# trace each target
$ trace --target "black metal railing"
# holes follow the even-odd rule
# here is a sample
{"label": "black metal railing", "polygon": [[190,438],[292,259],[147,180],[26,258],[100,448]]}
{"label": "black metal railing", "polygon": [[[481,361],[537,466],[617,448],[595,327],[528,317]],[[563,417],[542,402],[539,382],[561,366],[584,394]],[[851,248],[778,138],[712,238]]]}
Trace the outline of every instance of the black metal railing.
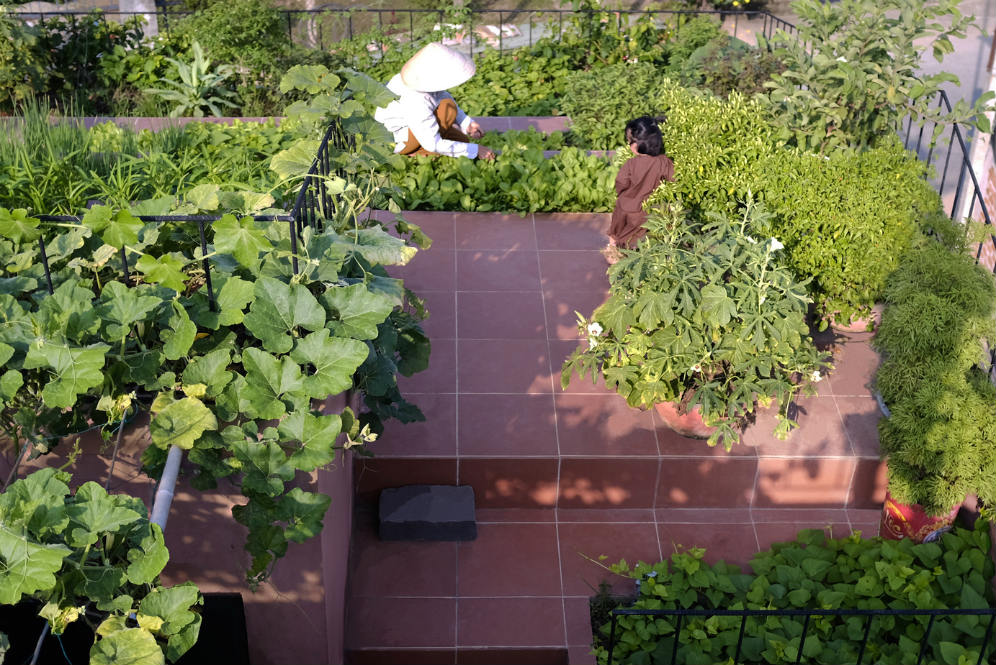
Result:
{"label": "black metal railing", "polygon": [[[265,215],[251,215],[253,220],[259,222],[282,222],[290,225],[291,260],[293,273],[298,274],[298,241],[305,226],[320,229],[326,217],[333,209],[333,196],[326,185],[330,174],[342,175],[341,171],[333,170],[330,149],[346,150],[352,145],[352,141],[343,132],[338,122],[333,122],[326,130],[314,160],[299,189],[291,212],[287,214]],[[221,219],[221,215],[159,215],[153,216],[136,216],[139,220],[146,223],[167,224],[196,224],[201,255],[206,257],[208,250],[206,228]],[[54,293],[51,271],[43,235],[37,240],[49,295]],[[216,309],[216,302],[209,260],[203,257],[202,266],[205,276],[205,286],[210,306]],[[35,215],[41,222],[64,223],[81,223],[81,217],[69,215],[44,215]],[[122,248],[119,253],[122,274],[126,283],[131,280],[131,272],[126,249]]]}
{"label": "black metal railing", "polygon": [[938,618],[969,616],[985,616],[989,618],[976,665],[983,665],[996,622],[996,608],[976,609],[883,609],[879,610],[843,609],[775,609],[771,610],[667,609],[656,610],[619,608],[612,610],[608,648],[608,665],[614,665],[614,655],[617,620],[622,616],[640,616],[675,619],[674,638],[669,661],[658,665],[678,665],[679,646],[684,617],[712,617],[729,616],[741,618],[737,643],[733,654],[723,654],[722,663],[731,657],[733,665],[740,665],[748,618],[788,617],[803,618],[803,624],[795,661],[797,665],[806,662],[802,657],[812,617],[864,617],[863,635],[859,643],[856,665],[862,665],[871,634],[872,624],[877,617],[929,617],[924,634],[920,641],[916,665],[925,663],[930,636]]}
{"label": "black metal railing", "polygon": [[[796,26],[766,11],[589,9],[491,9],[465,11],[467,26],[460,25],[469,52],[473,53],[491,47],[502,54],[513,48],[532,45],[542,37],[563,36],[565,21],[580,20],[591,29],[596,22],[611,22],[619,33],[634,20],[643,17],[666,23],[670,20],[674,29],[680,31],[682,20],[699,16],[716,16],[722,21],[733,20],[732,36],[749,40],[759,34],[769,40],[779,29],[794,35],[797,31]],[[448,20],[447,11],[432,9],[327,8],[310,10],[279,10],[290,42],[325,50],[337,42],[353,38],[375,28],[402,42],[412,43],[431,36],[438,38]],[[43,21],[58,18],[92,18],[98,11],[100,19],[121,22],[136,17],[156,17],[158,31],[168,33],[176,21],[194,13],[162,6],[149,12],[99,10],[83,11],[19,11],[13,14],[28,22]],[[515,37],[507,36],[501,28],[507,21],[526,29]],[[488,26],[498,27],[498,32],[491,37],[482,37],[475,31]]]}
{"label": "black metal railing", "polygon": [[333,175],[344,177],[342,168],[333,168],[331,149],[342,151],[355,147],[353,140],[343,132],[340,124],[336,122],[330,124],[325,133],[317,151],[316,156],[295,199],[290,215],[297,221],[299,233],[306,226],[318,226],[323,218],[327,218],[332,210],[333,200],[328,188],[328,178]]}
{"label": "black metal railing", "polygon": [[[995,255],[996,248],[996,210],[991,209],[984,196],[978,175],[975,171],[972,163],[970,145],[961,126],[954,123],[942,126],[938,138],[934,137],[935,128],[939,126],[938,122],[930,120],[914,128],[914,120],[911,116],[905,122],[899,133],[904,142],[904,147],[913,152],[929,167],[933,168],[932,183],[942,198],[951,201],[944,203],[947,216],[955,220],[983,222],[988,232],[979,243],[975,251],[975,262],[981,264],[986,243],[990,244]],[[940,90],[937,95],[937,108],[948,115],[952,112],[952,106],[945,90]],[[996,345],[989,345],[990,375],[996,380]],[[996,156],[996,131],[990,137],[990,148]]]}
{"label": "black metal railing", "polygon": [[[985,201],[979,179],[972,166],[969,144],[966,140],[964,129],[957,124],[941,125],[942,130],[937,140],[933,139],[934,129],[940,125],[937,121],[928,121],[917,127],[913,127],[914,119],[910,116],[905,123],[905,129],[900,132],[905,148],[913,152],[930,167],[935,169],[933,183],[942,197],[950,198],[950,205],[946,204],[945,211],[952,218],[975,219],[977,211],[983,223],[992,228],[994,224],[994,214]],[[951,114],[952,106],[945,90],[939,90],[936,99],[936,107],[944,113]],[[982,243],[980,245],[975,259],[981,257]],[[996,239],[990,236],[990,240],[996,250]],[[991,138],[995,147],[996,140]]]}

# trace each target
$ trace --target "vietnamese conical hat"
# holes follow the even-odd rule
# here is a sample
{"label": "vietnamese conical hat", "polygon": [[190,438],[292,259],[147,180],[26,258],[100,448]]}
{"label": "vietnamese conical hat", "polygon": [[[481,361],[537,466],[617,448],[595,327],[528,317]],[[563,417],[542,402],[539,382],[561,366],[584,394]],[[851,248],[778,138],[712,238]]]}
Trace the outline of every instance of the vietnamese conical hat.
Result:
{"label": "vietnamese conical hat", "polygon": [[473,60],[466,55],[437,42],[432,42],[423,47],[405,63],[400,74],[402,82],[409,88],[418,92],[434,92],[446,90],[458,86],[471,78],[476,70]]}

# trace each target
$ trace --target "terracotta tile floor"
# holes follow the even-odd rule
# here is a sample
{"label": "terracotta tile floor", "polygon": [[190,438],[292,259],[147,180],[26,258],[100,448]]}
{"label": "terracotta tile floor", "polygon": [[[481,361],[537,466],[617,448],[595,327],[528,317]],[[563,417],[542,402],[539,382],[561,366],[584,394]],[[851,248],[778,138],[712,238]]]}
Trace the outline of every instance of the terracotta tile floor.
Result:
{"label": "terracotta tile floor", "polygon": [[[746,564],[758,549],[791,537],[801,528],[824,528],[839,536],[855,529],[875,535],[884,492],[884,469],[878,458],[877,409],[868,385],[878,361],[866,334],[820,336],[819,341],[834,351],[835,368],[814,397],[798,399],[796,418],[801,426],[787,442],[771,438],[772,414],[762,412],[744,434],[745,444],[728,453],[676,435],[661,424],[655,413],[630,409],[618,395],[585,378],[560,389],[560,364],[578,344],[574,310],[587,315],[604,300],[609,287],[601,255],[608,214],[555,214],[515,215],[422,212],[405,214],[435,240],[432,248],[395,272],[429,304],[431,315],[425,326],[433,343],[430,370],[400,382],[402,391],[426,413],[426,423],[391,425],[371,450],[376,457],[357,462],[358,509],[353,544],[347,633],[353,662],[483,663],[488,662],[587,663],[590,640],[587,599],[604,579],[620,589],[628,585],[596,562],[659,560],[681,547],[707,547],[707,559]],[[383,487],[427,483],[472,485],[475,489],[479,537],[467,543],[381,543],[376,536],[376,496]]]}

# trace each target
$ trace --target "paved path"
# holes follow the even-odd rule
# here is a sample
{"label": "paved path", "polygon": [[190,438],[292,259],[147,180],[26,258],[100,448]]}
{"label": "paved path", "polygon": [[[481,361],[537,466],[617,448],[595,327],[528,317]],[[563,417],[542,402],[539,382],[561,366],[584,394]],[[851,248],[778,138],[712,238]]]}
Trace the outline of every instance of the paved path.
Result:
{"label": "paved path", "polygon": [[[381,440],[368,447],[375,457],[358,461],[355,468],[359,510],[354,528],[347,634],[356,662],[438,662],[508,662],[591,663],[588,600],[603,579],[621,583],[590,559],[658,561],[679,547],[706,546],[709,559],[745,564],[757,550],[794,536],[800,528],[825,528],[838,537],[859,529],[866,536],[877,534],[885,469],[878,457],[877,407],[867,385],[879,361],[865,334],[820,339],[834,350],[836,367],[815,396],[797,400],[800,428],[787,443],[772,439],[773,414],[764,412],[744,436],[747,443],[728,453],[673,434],[652,412],[630,408],[619,395],[585,379],[560,390],[559,371],[565,357],[578,345],[575,310],[588,315],[607,295],[606,264],[600,254],[608,224],[608,214],[539,214],[523,216],[481,213],[408,212],[405,217],[423,228],[435,244],[395,274],[427,301],[431,315],[424,326],[433,343],[429,370],[399,382],[402,392],[426,413],[425,423],[389,424]],[[376,537],[375,499],[384,487],[423,483],[473,486],[476,496],[479,538],[467,543],[386,543]]]}

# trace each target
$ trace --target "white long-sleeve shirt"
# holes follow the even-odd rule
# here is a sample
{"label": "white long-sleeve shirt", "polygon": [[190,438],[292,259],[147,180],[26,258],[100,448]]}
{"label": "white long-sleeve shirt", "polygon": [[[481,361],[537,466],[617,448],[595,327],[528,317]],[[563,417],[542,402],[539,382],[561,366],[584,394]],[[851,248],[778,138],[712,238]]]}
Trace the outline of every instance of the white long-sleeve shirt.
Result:
{"label": "white long-sleeve shirt", "polygon": [[[477,157],[479,145],[444,139],[439,135],[439,125],[434,113],[441,100],[446,98],[453,99],[449,92],[422,93],[405,86],[399,74],[393,77],[386,87],[399,97],[387,105],[375,110],[374,118],[388,129],[394,136],[396,143],[396,152],[401,152],[408,140],[409,129],[422,147],[431,152],[452,156],[465,156],[472,159]],[[473,119],[457,106],[457,122],[461,130],[466,133]]]}

